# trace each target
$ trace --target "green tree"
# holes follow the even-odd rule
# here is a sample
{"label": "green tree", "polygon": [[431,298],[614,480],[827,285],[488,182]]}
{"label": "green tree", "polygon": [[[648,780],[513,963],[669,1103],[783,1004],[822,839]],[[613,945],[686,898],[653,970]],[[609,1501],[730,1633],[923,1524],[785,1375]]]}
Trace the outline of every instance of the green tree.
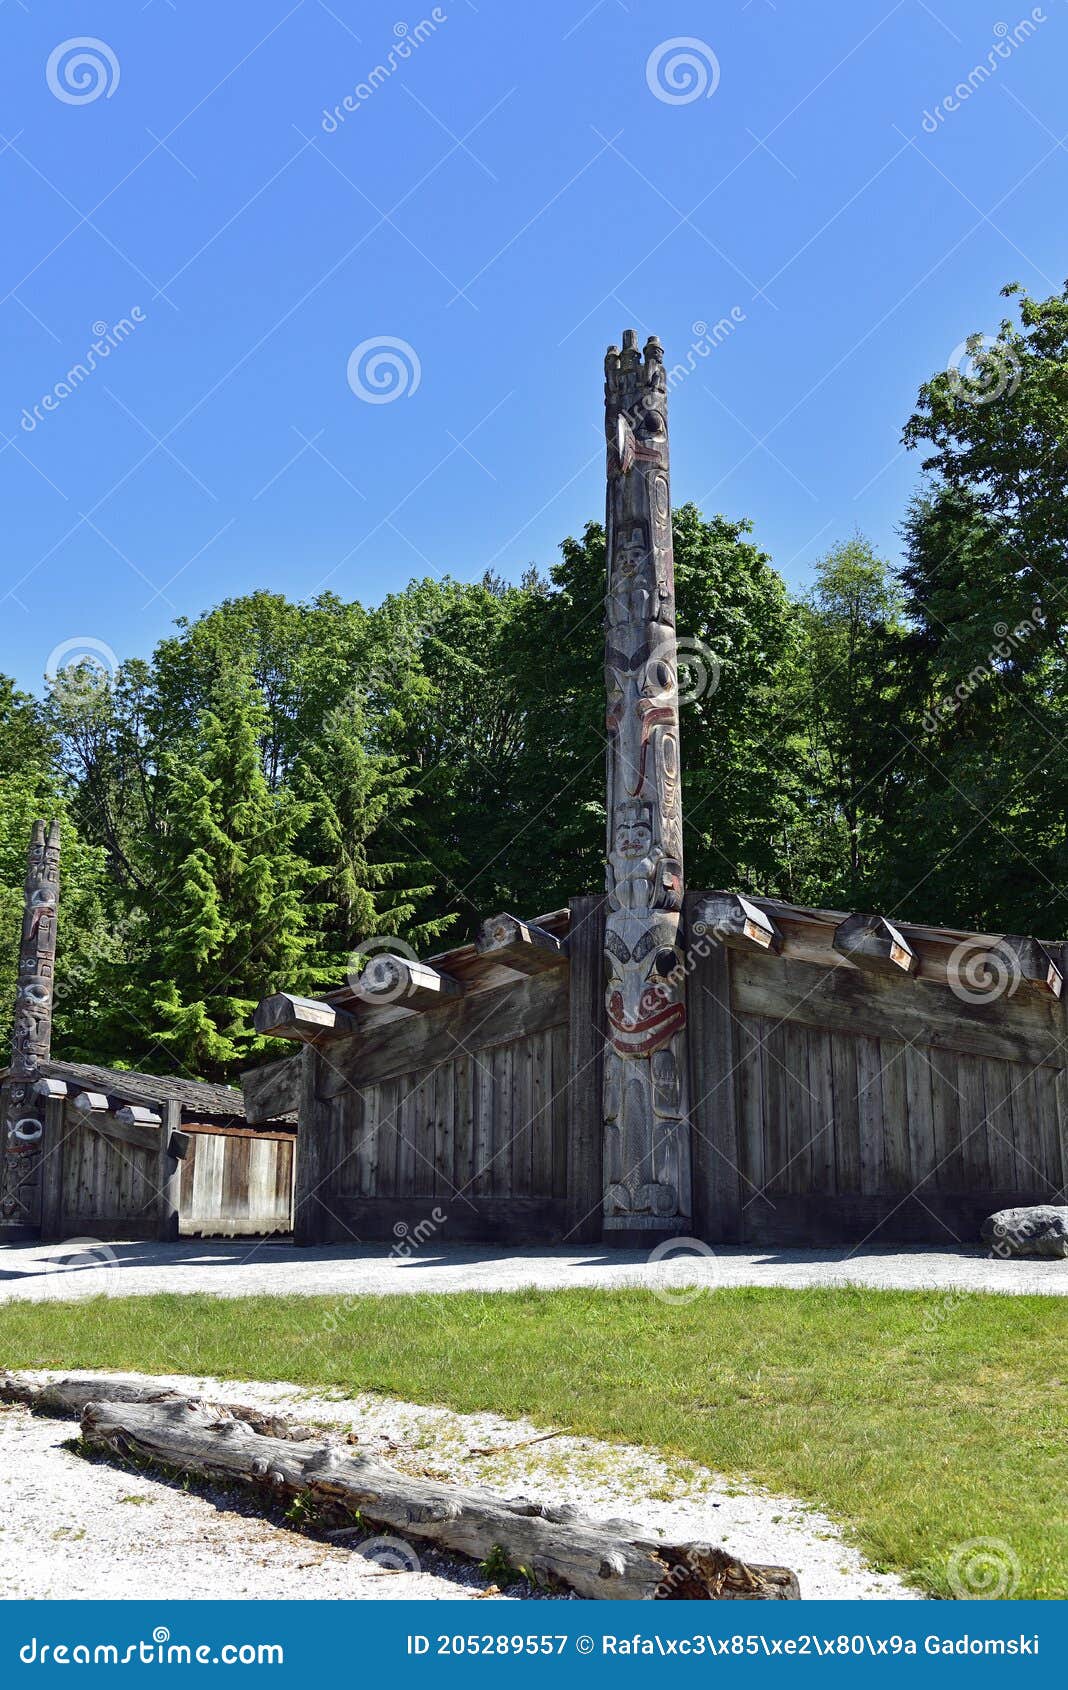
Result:
{"label": "green tree", "polygon": [[265,725],[263,704],[244,676],[223,674],[189,739],[161,757],[161,841],[155,866],[152,936],[140,972],[146,984],[133,1000],[139,1026],[133,1037],[149,1060],[161,1050],[177,1069],[206,1078],[224,1078],[270,1046],[251,1029],[251,1013],[260,998],[282,987],[300,990],[310,971],[305,899],[319,878],[293,847],[305,811],[289,790],[272,794],[263,771],[260,746]]}
{"label": "green tree", "polygon": [[904,435],[907,445],[928,447],[924,468],[934,477],[930,489],[912,505],[906,525],[906,610],[912,624],[909,658],[913,693],[922,710],[908,814],[901,819],[891,868],[901,897],[929,919],[1050,934],[1068,922],[1068,851],[1060,818],[1068,798],[1068,650],[1064,630],[1065,591],[1068,587],[1068,503],[1063,494],[1068,455],[1068,290],[1038,301],[1011,285],[1003,294],[1019,296],[1019,325],[1006,318],[992,342],[972,339],[972,365],[961,372],[941,372],[923,386]]}
{"label": "green tree", "polygon": [[808,895],[852,908],[870,901],[873,878],[882,855],[886,822],[899,800],[900,770],[909,739],[899,731],[899,658],[903,629],[899,587],[887,562],[876,555],[868,541],[859,533],[816,561],[814,586],[799,605],[801,643],[795,683],[796,739],[807,802],[805,809]]}

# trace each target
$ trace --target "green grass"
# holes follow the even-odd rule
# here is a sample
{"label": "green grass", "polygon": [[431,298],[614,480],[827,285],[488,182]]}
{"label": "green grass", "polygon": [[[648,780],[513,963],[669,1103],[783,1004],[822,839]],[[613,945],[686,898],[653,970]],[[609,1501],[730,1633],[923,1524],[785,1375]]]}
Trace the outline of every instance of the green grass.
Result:
{"label": "green grass", "polygon": [[646,1291],[577,1291],[353,1298],[262,1297],[234,1300],[172,1295],[66,1304],[15,1303],[0,1307],[0,1366],[123,1369],[293,1382],[314,1390],[368,1390],[461,1411],[489,1410],[600,1438],[636,1443],[792,1494],[831,1512],[875,1567],[896,1570],[935,1595],[953,1595],[948,1567],[955,1548],[976,1539],[997,1539],[1019,1565],[1018,1597],[1068,1598],[1068,1455],[1065,1406],[1068,1375],[1068,1304],[1060,1298],[827,1290],[746,1289],[704,1293],[687,1305],[667,1305]]}

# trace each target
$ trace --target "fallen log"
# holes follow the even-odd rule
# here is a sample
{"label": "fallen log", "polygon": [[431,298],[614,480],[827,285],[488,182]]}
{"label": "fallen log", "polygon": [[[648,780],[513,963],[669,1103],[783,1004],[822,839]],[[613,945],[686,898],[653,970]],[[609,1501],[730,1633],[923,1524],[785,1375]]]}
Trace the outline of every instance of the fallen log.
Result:
{"label": "fallen log", "polygon": [[480,1561],[499,1554],[537,1581],[557,1580],[588,1599],[714,1599],[773,1600],[799,1597],[796,1577],[787,1568],[745,1565],[719,1548],[697,1543],[674,1546],[647,1539],[640,1527],[618,1520],[600,1522],[584,1518],[573,1506],[550,1507],[523,1499],[505,1499],[483,1488],[455,1487],[403,1472],[368,1456],[309,1439],[296,1443],[260,1433],[241,1419],[197,1401],[164,1398],[150,1402],[92,1401],[85,1406],[81,1423],[84,1440],[127,1458],[148,1459],[173,1469],[266,1489],[274,1497],[301,1495],[347,1509],[362,1520]]}
{"label": "fallen log", "polygon": [[[80,1418],[88,1403],[105,1398],[110,1402],[126,1404],[189,1403],[189,1393],[182,1393],[163,1383],[145,1384],[117,1377],[97,1375],[76,1375],[57,1380],[38,1382],[22,1374],[2,1372],[0,1376],[0,1402],[24,1406],[36,1413],[61,1418]],[[292,1441],[310,1439],[318,1435],[309,1427],[295,1424],[283,1415],[242,1405],[215,1403],[196,1398],[202,1406],[219,1416],[235,1416],[257,1433]]]}

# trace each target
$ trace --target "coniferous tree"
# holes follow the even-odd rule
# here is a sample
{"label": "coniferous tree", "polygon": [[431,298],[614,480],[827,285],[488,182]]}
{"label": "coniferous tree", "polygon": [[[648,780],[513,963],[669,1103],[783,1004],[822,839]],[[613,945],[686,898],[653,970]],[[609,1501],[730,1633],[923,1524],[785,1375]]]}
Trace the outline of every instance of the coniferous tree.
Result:
{"label": "coniferous tree", "polygon": [[156,866],[153,913],[159,912],[159,928],[142,967],[147,984],[140,996],[140,1034],[170,1056],[175,1067],[202,1077],[220,1077],[267,1047],[251,1027],[252,1011],[261,997],[282,987],[299,990],[309,973],[306,903],[319,876],[294,849],[305,811],[290,791],[271,793],[263,770],[259,746],[264,725],[262,704],[245,678],[229,672],[221,677],[193,735],[161,760],[162,836]]}

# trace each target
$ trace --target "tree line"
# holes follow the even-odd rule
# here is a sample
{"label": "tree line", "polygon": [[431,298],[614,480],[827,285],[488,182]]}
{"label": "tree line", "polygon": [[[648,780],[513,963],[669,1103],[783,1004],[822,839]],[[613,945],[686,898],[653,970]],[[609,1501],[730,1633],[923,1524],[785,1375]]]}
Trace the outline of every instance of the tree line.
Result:
{"label": "tree line", "polygon": [[[272,989],[313,992],[341,982],[375,936],[393,936],[423,953],[468,938],[480,917],[504,909],[531,917],[603,884],[603,530],[591,520],[546,572],[532,567],[519,582],[419,579],[372,609],[328,593],[301,604],[265,591],[227,600],[107,677],[87,664],[63,670],[39,701],[0,676],[0,992],[12,1000],[26,843],[36,814],[61,814],[64,848],[55,1048],[67,1057],[225,1078],[272,1049],[250,1030],[253,1005]],[[858,533],[827,551],[806,593],[792,594],[744,521],[683,505],[674,513],[687,883],[955,926],[1053,936],[1067,932],[1068,652],[1064,613],[1068,571],[1068,290],[1037,300],[1013,286],[1017,315],[922,387],[903,440],[924,452],[922,486],[901,520],[904,564],[896,570]]]}

